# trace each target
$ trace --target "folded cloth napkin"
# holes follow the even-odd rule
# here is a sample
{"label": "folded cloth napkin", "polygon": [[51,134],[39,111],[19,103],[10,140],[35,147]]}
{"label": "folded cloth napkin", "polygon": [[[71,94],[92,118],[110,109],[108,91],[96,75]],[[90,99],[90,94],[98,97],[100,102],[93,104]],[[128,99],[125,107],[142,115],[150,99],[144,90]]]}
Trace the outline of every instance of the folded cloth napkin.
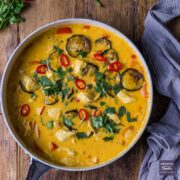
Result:
{"label": "folded cloth napkin", "polygon": [[[159,93],[170,98],[169,106],[167,111],[161,120],[158,122],[148,126],[148,131],[150,132],[150,136],[148,137],[147,141],[149,148],[141,166],[139,174],[139,180],[180,180],[180,44],[173,36],[166,27],[166,23],[167,23],[174,18],[180,16],[180,0],[162,0],[152,7],[148,13],[147,17],[145,21],[145,30],[142,37],[142,47],[144,55],[145,55],[152,74],[153,82],[155,86]],[[175,174],[171,175],[159,175],[159,166],[160,160],[172,160],[175,165]]]}

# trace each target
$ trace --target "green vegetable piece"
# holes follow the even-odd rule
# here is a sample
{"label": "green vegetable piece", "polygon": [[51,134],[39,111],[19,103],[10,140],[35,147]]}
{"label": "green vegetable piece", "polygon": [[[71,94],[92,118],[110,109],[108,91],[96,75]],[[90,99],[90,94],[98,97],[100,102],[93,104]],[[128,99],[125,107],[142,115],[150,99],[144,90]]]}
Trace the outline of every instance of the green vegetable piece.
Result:
{"label": "green vegetable piece", "polygon": [[120,91],[124,88],[119,84],[116,83],[113,88],[114,93],[117,95],[119,92]]}
{"label": "green vegetable piece", "polygon": [[45,76],[41,76],[39,79],[39,83],[42,87],[46,88],[45,87],[49,86],[53,86],[54,84],[52,81]]}
{"label": "green vegetable piece", "polygon": [[49,121],[48,123],[47,121],[47,128],[49,129],[53,129],[54,126],[53,121]]}
{"label": "green vegetable piece", "polygon": [[128,123],[129,122],[133,122],[137,121],[137,118],[131,118],[130,112],[127,112],[126,114]]}
{"label": "green vegetable piece", "polygon": [[103,79],[103,73],[99,72],[97,72],[96,75],[96,80],[99,81]]}
{"label": "green vegetable piece", "polygon": [[123,106],[122,105],[119,109],[118,113],[119,117],[122,117],[125,113],[126,115],[126,108]]}
{"label": "green vegetable piece", "polygon": [[95,129],[100,129],[98,128],[103,127],[104,123],[103,125],[103,117],[102,116],[98,116],[96,117],[92,117],[92,124]]}
{"label": "green vegetable piece", "polygon": [[86,57],[88,53],[81,50],[78,52],[78,56],[82,56],[80,57],[85,58]]}
{"label": "green vegetable piece", "polygon": [[92,84],[87,84],[87,89],[92,89],[93,85],[92,87]]}
{"label": "green vegetable piece", "polygon": [[63,52],[63,50],[62,50],[57,46],[52,47],[57,51],[60,56]]}
{"label": "green vegetable piece", "polygon": [[102,101],[100,103],[101,106],[104,106],[106,103]]}
{"label": "green vegetable piece", "polygon": [[63,79],[65,76],[67,72],[62,69],[62,67],[61,67],[57,69],[56,73],[59,77],[59,78]]}
{"label": "green vegetable piece", "polygon": [[64,125],[68,127],[72,127],[74,124],[71,119],[69,119],[65,117],[63,117],[63,121]]}
{"label": "green vegetable piece", "polygon": [[118,133],[120,129],[117,128],[115,123],[112,121],[108,121],[104,124],[104,128],[110,133]]}
{"label": "green vegetable piece", "polygon": [[105,109],[105,112],[108,114],[115,114],[116,112],[115,108],[113,107],[109,107]]}
{"label": "green vegetable piece", "polygon": [[106,142],[113,140],[114,137],[110,136],[106,136],[108,137],[104,137],[103,140]]}
{"label": "green vegetable piece", "polygon": [[91,137],[94,133],[92,131],[88,136],[86,133],[82,132],[77,132],[76,135],[77,138],[80,139],[86,138],[86,139]]}

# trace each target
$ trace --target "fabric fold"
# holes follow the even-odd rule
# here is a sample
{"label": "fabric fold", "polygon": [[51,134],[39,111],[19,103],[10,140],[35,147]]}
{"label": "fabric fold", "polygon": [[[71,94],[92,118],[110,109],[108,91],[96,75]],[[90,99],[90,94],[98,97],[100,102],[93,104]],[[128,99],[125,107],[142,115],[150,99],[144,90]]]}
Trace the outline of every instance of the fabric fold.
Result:
{"label": "fabric fold", "polygon": [[[139,176],[139,180],[176,180],[180,179],[180,43],[173,36],[166,27],[166,24],[172,19],[180,16],[180,0],[162,0],[155,5],[149,11],[145,21],[145,30],[142,37],[142,49],[152,74],[153,84],[154,82],[155,87],[159,93],[170,98],[169,106],[167,111],[160,121],[148,126],[148,130],[150,134],[147,141],[149,148],[144,159],[140,169]],[[172,160],[175,165],[175,169],[176,173],[173,175],[160,175],[159,170],[159,160]]]}

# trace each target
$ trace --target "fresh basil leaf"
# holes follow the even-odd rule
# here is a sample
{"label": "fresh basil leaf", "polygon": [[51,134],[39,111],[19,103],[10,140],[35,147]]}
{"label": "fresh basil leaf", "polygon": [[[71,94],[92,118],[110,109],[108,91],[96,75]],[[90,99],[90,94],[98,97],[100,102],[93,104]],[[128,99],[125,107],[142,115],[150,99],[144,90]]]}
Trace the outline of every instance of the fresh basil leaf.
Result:
{"label": "fresh basil leaf", "polygon": [[96,80],[99,81],[103,79],[103,73],[99,72],[96,72],[95,77],[96,75]]}
{"label": "fresh basil leaf", "polygon": [[106,142],[113,140],[114,137],[110,136],[106,136],[108,137],[104,137],[103,140]]}
{"label": "fresh basil leaf", "polygon": [[108,121],[104,124],[104,128],[110,133],[118,133],[120,129],[118,129],[116,124],[112,121]]}

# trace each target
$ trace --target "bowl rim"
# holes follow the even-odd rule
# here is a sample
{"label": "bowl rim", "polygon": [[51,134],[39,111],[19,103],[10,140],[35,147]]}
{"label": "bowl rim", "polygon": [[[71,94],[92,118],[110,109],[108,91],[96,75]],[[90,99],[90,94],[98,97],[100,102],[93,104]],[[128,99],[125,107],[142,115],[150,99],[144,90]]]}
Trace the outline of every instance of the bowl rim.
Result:
{"label": "bowl rim", "polygon": [[[71,171],[86,171],[100,168],[112,163],[113,162],[125,155],[138,141],[142,135],[146,128],[149,121],[152,109],[153,99],[153,92],[151,75],[145,60],[141,53],[131,40],[118,30],[113,27],[102,22],[101,22],[94,20],[82,18],[69,18],[67,19],[63,19],[48,23],[38,28],[31,33],[23,39],[20,43],[15,49],[9,58],[8,62],[6,64],[5,68],[3,72],[1,84],[1,108],[3,116],[6,126],[13,137],[14,139],[23,150],[26,154],[30,155],[30,157],[44,164],[53,168],[62,170]],[[15,62],[16,61],[16,57],[21,53],[19,49],[24,49],[32,40],[38,37],[42,33],[54,28],[57,28],[57,26],[65,25],[66,24],[88,24],[102,28],[115,33],[118,36],[127,42],[129,46],[133,48],[133,49],[140,58],[141,62],[145,68],[147,75],[147,79],[148,77],[150,92],[149,103],[148,107],[149,107],[146,117],[146,121],[141,129],[141,131],[137,134],[135,139],[128,145],[128,147],[118,154],[111,159],[100,164],[95,165],[87,167],[74,167],[59,165],[52,162],[40,156],[36,153],[27,147],[23,141],[21,139],[18,134],[15,130],[12,124],[8,118],[7,106],[5,105],[7,104],[6,99],[6,87],[9,74],[12,68],[12,66]]]}

